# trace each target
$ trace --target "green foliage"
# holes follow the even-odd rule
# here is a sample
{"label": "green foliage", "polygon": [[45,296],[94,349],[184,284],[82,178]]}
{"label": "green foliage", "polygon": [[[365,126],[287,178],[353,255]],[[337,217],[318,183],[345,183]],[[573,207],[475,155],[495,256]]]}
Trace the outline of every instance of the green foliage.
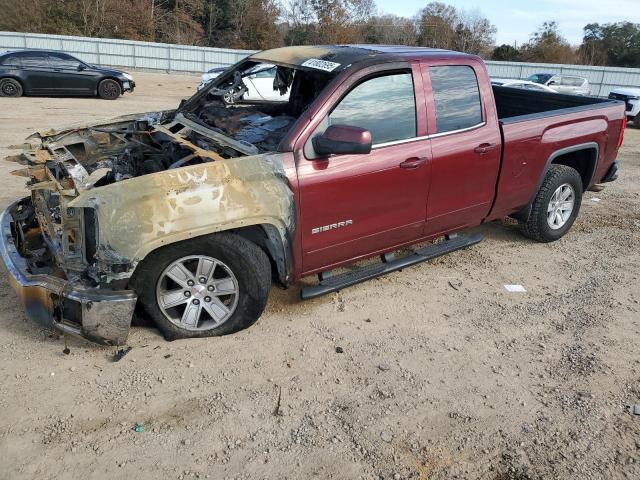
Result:
{"label": "green foliage", "polygon": [[580,48],[580,53],[586,63],[595,64],[599,62],[604,62],[608,65],[622,67],[640,67],[640,25],[629,22],[620,22],[601,25],[597,23],[589,24],[584,27],[584,34],[583,43]]}
{"label": "green foliage", "polygon": [[492,60],[501,61],[521,61],[521,55],[520,50],[511,45],[504,44],[494,48],[491,58]]}

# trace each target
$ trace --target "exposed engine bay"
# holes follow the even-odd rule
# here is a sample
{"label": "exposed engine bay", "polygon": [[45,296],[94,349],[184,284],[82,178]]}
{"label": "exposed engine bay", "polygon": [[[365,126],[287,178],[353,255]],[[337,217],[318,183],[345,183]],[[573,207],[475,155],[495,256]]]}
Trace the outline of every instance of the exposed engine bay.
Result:
{"label": "exposed engine bay", "polygon": [[[108,243],[104,220],[100,229],[97,216],[109,213],[100,210],[99,200],[97,188],[153,174],[170,174],[173,170],[220,162],[219,171],[239,169],[246,178],[251,168],[262,175],[280,168],[261,157],[277,152],[280,144],[298,118],[317,97],[334,76],[330,72],[276,66],[273,90],[286,94],[286,101],[244,101],[245,86],[242,77],[260,71],[260,62],[246,61],[222,75],[174,111],[126,116],[101,124],[40,133],[29,138],[31,143],[23,154],[13,159],[29,168],[15,173],[29,177],[27,185],[32,192],[30,203],[17,207],[14,217],[20,254],[28,260],[30,273],[45,273],[98,285],[116,284],[124,287],[135,266],[136,259],[116,252],[126,250],[123,245],[115,249],[116,239]],[[288,199],[280,201],[269,192],[261,193],[280,211],[285,212]],[[263,188],[281,190],[279,182],[269,177]],[[241,157],[256,158],[249,165],[240,161]],[[137,229],[138,222],[132,221],[127,228]],[[114,219],[117,225],[124,225],[120,216]],[[186,180],[194,186],[202,180]],[[145,187],[158,181],[150,178]],[[134,197],[128,190],[123,196]],[[225,166],[228,159],[238,159]],[[110,207],[118,203],[112,199]]]}
{"label": "exposed engine bay", "polygon": [[298,118],[315,99],[332,78],[327,72],[297,69],[280,66],[276,67],[273,90],[288,94],[285,101],[244,102],[242,97],[247,88],[242,81],[243,75],[261,71],[259,63],[247,61],[213,81],[210,86],[190,99],[175,111],[146,115],[134,120],[65,131],[57,135],[41,136],[43,149],[47,150],[51,157],[45,163],[52,176],[59,181],[68,175],[83,189],[97,187],[134,177],[200,163],[277,151],[281,142]]}

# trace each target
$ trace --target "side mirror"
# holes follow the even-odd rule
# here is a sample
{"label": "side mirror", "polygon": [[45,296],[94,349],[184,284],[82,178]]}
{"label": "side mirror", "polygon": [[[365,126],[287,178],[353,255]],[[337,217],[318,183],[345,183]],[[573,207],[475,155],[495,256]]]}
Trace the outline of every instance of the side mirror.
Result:
{"label": "side mirror", "polygon": [[322,135],[314,137],[312,141],[315,152],[320,155],[343,154],[366,154],[370,153],[372,146],[372,140],[371,133],[367,130],[359,127],[344,125],[330,125]]}
{"label": "side mirror", "polygon": [[547,85],[549,86],[556,85],[556,81],[549,81]]}
{"label": "side mirror", "polygon": [[87,67],[83,64],[79,64],[77,68],[78,71],[84,71],[86,68]]}

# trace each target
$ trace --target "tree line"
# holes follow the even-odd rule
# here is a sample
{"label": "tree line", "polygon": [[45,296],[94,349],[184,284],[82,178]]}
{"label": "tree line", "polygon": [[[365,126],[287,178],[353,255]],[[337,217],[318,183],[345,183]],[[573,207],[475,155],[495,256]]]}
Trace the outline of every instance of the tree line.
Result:
{"label": "tree line", "polygon": [[580,46],[572,46],[561,34],[555,21],[546,22],[522,45],[495,45],[496,27],[478,10],[465,10],[440,2],[429,2],[411,18],[379,13],[374,0],[31,0],[27,2],[0,0],[0,30],[125,39],[243,49],[262,49],[288,45],[351,43],[404,44],[456,50],[480,55],[487,59],[633,67],[640,67],[640,24],[625,22],[604,24],[594,23],[584,26],[584,37]]}

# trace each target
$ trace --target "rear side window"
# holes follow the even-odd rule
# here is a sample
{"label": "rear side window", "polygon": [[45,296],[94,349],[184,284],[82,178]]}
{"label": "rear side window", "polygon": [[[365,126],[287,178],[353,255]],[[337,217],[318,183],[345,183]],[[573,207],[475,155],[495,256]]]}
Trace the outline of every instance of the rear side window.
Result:
{"label": "rear side window", "polygon": [[353,88],[340,102],[328,117],[329,125],[341,124],[360,127],[369,130],[372,136],[372,144],[377,144],[413,138],[416,136],[416,114],[414,88],[411,73],[396,73],[367,80]]}
{"label": "rear side window", "polygon": [[256,78],[275,78],[276,72],[276,68],[272,68],[272,69],[259,70],[255,75]]}
{"label": "rear side window", "polygon": [[6,55],[8,56],[0,57],[0,64],[4,65],[5,66],[21,66],[21,64],[20,57],[16,55]]}
{"label": "rear side window", "polygon": [[579,77],[568,77],[564,76],[563,78],[562,76],[562,85],[579,87],[583,85],[584,81],[585,80]]}
{"label": "rear side window", "polygon": [[21,62],[22,66],[27,67],[48,67],[49,65],[48,57],[45,53],[33,52],[26,52],[21,54]]}
{"label": "rear side window", "polygon": [[482,113],[478,83],[474,70],[468,66],[440,66],[438,67],[430,67],[430,75],[436,110],[436,121],[438,133],[448,132],[472,127],[482,123]]}

